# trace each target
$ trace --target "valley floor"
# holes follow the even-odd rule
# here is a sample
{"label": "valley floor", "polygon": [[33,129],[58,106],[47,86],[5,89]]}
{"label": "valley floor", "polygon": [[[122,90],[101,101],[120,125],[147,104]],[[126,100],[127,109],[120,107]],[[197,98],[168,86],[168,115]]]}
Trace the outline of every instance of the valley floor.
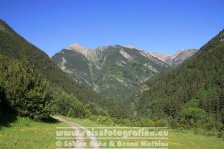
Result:
{"label": "valley floor", "polygon": [[[14,122],[9,125],[10,126],[0,128],[0,148],[3,149],[56,149],[56,136],[55,132],[57,127],[67,127],[70,125],[60,122],[53,121],[49,122],[36,122],[26,118],[19,118]],[[196,135],[190,131],[186,131],[182,132],[175,130],[170,130],[168,140],[169,149],[222,149],[224,145],[224,140],[214,136],[210,136]],[[99,124],[95,122],[91,121],[87,119],[76,119],[65,117],[60,117],[67,121],[71,124],[77,124],[78,129],[87,129],[83,127],[103,127],[106,125]],[[91,138],[84,141],[87,142],[91,141]],[[98,141],[102,141],[99,138]],[[103,148],[109,148],[107,146]]]}
{"label": "valley floor", "polygon": [[19,118],[14,122],[5,127],[1,127],[0,130],[0,149],[55,149],[55,137],[56,127],[63,127],[67,126],[66,124],[59,122],[55,121],[45,122],[38,122],[31,120],[27,118]]}
{"label": "valley floor", "polygon": [[[189,131],[183,131],[175,130],[171,129],[170,131],[169,129],[168,144],[168,149],[223,149],[224,145],[224,140],[215,136],[207,136],[194,134],[193,132]],[[75,122],[85,127],[107,127],[107,126],[100,124],[97,123],[87,119],[78,119],[68,118],[66,117],[67,120]]]}

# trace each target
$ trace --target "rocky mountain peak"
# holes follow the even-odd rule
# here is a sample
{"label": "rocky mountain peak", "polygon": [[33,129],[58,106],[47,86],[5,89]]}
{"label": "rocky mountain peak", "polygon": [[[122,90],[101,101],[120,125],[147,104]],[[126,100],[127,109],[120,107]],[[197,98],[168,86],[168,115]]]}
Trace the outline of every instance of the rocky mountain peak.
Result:
{"label": "rocky mountain peak", "polygon": [[183,62],[185,60],[190,57],[194,54],[195,54],[197,50],[195,49],[185,49],[187,50],[180,49],[182,50],[178,50],[172,55],[168,55],[157,52],[151,52],[150,54],[155,57],[168,64],[173,67],[174,67],[179,64]]}
{"label": "rocky mountain peak", "polygon": [[124,47],[132,49],[137,49],[137,48],[131,45],[128,45],[124,46]]}
{"label": "rocky mountain peak", "polygon": [[69,45],[67,49],[69,50],[73,50],[77,52],[86,56],[90,53],[94,52],[92,50],[81,45],[77,43],[72,43],[74,44]]}
{"label": "rocky mountain peak", "polygon": [[153,51],[154,52],[150,52],[149,54],[163,61],[164,62],[171,56],[167,55],[157,52]]}
{"label": "rocky mountain peak", "polygon": [[82,46],[78,43],[74,43],[70,45],[69,45],[68,49],[73,50],[83,50],[88,49],[86,47]]}

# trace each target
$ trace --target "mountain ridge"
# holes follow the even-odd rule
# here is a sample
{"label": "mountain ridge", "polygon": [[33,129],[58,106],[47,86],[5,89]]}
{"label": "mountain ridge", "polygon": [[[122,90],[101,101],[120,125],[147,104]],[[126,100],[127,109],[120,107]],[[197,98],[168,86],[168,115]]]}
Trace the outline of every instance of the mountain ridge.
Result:
{"label": "mountain ridge", "polygon": [[165,54],[153,51],[154,52],[150,52],[150,54],[156,57],[166,63],[173,67],[175,67],[180,64],[187,59],[193,55],[197,52],[197,49],[183,49],[181,50],[177,50],[174,54],[170,55]]}
{"label": "mountain ridge", "polygon": [[125,46],[117,45],[100,46],[95,48],[88,48],[79,44],[80,43],[72,43],[66,48],[64,49],[74,50],[81,54],[82,54],[87,57],[89,57],[89,55],[96,56],[96,50],[101,49],[101,52],[103,49],[107,49],[109,47],[114,47],[119,46],[131,49],[135,49],[141,51],[141,54],[145,56],[152,57],[152,56],[164,62],[172,67],[176,67],[179,63],[180,64],[187,59],[193,55],[197,52],[197,49],[184,49],[176,50],[176,52],[175,53],[170,55],[162,53],[155,51],[150,52],[143,50],[140,49],[134,46],[130,45]]}
{"label": "mountain ridge", "polygon": [[130,97],[130,94],[134,92],[140,84],[156,74],[170,68],[169,65],[139,49],[126,47],[118,45],[104,46],[98,47],[94,49],[85,48],[77,44],[73,44],[74,46],[62,50],[54,55],[52,59],[63,71],[69,73],[72,78],[78,82],[83,83],[90,87],[94,90],[106,96],[109,94],[109,97],[113,97],[121,99],[126,98],[126,92]]}

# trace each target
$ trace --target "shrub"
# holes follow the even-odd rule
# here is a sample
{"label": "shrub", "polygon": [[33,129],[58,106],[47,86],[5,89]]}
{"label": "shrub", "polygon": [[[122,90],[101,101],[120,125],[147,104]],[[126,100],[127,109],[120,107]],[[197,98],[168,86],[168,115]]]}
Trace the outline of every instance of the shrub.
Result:
{"label": "shrub", "polygon": [[155,127],[168,127],[169,125],[168,121],[164,119],[160,119],[155,122]]}
{"label": "shrub", "polygon": [[72,94],[67,94],[66,92],[59,90],[61,91],[55,91],[54,95],[55,101],[54,105],[55,111],[65,116],[80,118],[84,118],[88,115],[91,115],[90,111],[86,108],[85,104],[83,103],[79,100]]}
{"label": "shrub", "polygon": [[176,129],[174,128],[179,128],[180,126],[180,125],[176,119],[169,119],[169,124],[171,128]]}
{"label": "shrub", "polygon": [[146,127],[154,127],[155,125],[155,124],[152,120],[148,119],[145,119],[141,121],[141,126]]}
{"label": "shrub", "polygon": [[204,124],[205,129],[210,130],[214,129],[221,130],[223,124],[222,123],[217,121],[213,118],[212,117],[208,117],[207,120],[207,122],[200,125],[203,126]]}
{"label": "shrub", "polygon": [[[86,107],[91,114],[94,115],[98,115],[107,116],[107,113],[105,112],[106,111],[98,107],[92,103],[86,106]],[[92,115],[88,116],[87,117],[87,118],[91,116]]]}
{"label": "shrub", "polygon": [[106,116],[94,116],[94,115],[89,118],[89,119],[96,122],[100,124],[104,124],[110,126],[114,126],[114,122],[113,121],[110,117]]}
{"label": "shrub", "polygon": [[219,132],[219,131],[215,129],[211,129],[213,130],[204,131],[203,135],[212,136],[218,136]]}
{"label": "shrub", "polygon": [[203,134],[205,130],[201,128],[194,128],[193,131],[195,134],[199,134],[202,135]]}
{"label": "shrub", "polygon": [[122,119],[118,118],[114,118],[112,119],[114,123],[122,126],[134,126],[133,122],[130,120],[126,118],[124,119],[120,118]]}
{"label": "shrub", "polygon": [[184,124],[189,127],[196,127],[197,125],[197,124],[201,123],[205,123],[206,121],[206,116],[207,116],[205,111],[199,108],[186,108],[182,110],[180,116],[180,122]]}
{"label": "shrub", "polygon": [[134,122],[134,127],[141,127],[141,122],[139,121],[134,121],[133,124]]}
{"label": "shrub", "polygon": [[218,137],[223,138],[224,138],[224,131],[223,130],[218,133]]}

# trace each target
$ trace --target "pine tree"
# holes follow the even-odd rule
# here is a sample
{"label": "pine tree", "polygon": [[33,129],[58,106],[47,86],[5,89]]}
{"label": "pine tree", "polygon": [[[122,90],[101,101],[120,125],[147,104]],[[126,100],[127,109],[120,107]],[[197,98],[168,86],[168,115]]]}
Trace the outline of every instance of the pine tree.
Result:
{"label": "pine tree", "polygon": [[21,60],[23,61],[14,60],[1,56],[0,57],[1,62],[0,67],[0,72],[1,84],[5,90],[6,97],[7,101],[8,102],[10,107],[16,111],[20,116],[24,116],[29,117],[35,119],[41,119],[46,118],[48,117],[50,113],[51,99],[49,84],[46,79],[45,79],[39,74],[29,65],[25,59]]}

